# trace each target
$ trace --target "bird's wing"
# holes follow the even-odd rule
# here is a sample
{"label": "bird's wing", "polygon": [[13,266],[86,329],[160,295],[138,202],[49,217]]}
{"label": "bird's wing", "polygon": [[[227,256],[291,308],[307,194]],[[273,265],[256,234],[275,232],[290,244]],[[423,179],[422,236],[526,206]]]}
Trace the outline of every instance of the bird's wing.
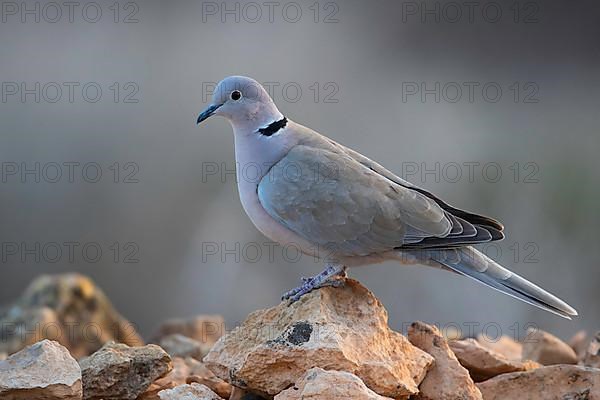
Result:
{"label": "bird's wing", "polygon": [[257,189],[260,203],[269,215],[300,236],[317,245],[347,256],[372,254],[391,250],[409,243],[420,242],[427,238],[444,238],[451,233],[456,221],[433,200],[422,194],[389,180],[365,166],[344,152],[298,144],[288,152],[262,179]]}
{"label": "bird's wing", "polygon": [[[330,144],[341,151],[347,154],[361,164],[385,178],[403,187],[419,192],[437,203],[449,216],[454,221],[454,226],[453,230],[449,236],[443,240],[435,239],[428,239],[412,246],[421,248],[442,247],[453,247],[462,244],[472,244],[479,242],[472,240],[473,236],[483,238],[489,233],[491,237],[490,242],[504,239],[503,229],[503,225],[495,219],[482,215],[455,208],[431,193],[401,178],[384,167],[361,154],[336,142],[330,141]],[[469,238],[466,243],[463,238]]]}

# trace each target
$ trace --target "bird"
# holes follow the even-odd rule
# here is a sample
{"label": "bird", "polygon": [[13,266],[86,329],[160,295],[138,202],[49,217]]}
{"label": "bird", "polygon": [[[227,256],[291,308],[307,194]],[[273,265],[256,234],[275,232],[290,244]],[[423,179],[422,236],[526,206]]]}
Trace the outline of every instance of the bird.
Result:
{"label": "bird", "polygon": [[[503,225],[495,219],[456,208],[428,191],[408,182],[369,158],[311,129],[289,119],[281,113],[264,87],[254,79],[242,76],[229,76],[218,83],[213,92],[211,102],[197,117],[197,125],[211,116],[220,116],[228,120],[233,129],[239,197],[244,210],[257,229],[270,239],[283,245],[294,245],[304,253],[316,257],[325,264],[325,269],[314,277],[302,278],[301,285],[285,293],[282,298],[292,303],[319,287],[343,285],[349,268],[392,260],[405,264],[418,264],[450,271],[473,279],[498,291],[567,319],[577,315],[577,311],[562,300],[499,264],[474,247],[478,244],[504,239]],[[240,171],[247,165],[260,166],[259,179],[245,177]]]}

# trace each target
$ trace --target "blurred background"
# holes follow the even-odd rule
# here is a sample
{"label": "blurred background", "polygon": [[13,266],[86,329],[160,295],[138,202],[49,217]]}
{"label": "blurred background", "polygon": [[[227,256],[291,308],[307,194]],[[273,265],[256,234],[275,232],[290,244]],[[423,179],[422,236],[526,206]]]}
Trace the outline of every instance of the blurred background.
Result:
{"label": "blurred background", "polygon": [[350,271],[382,300],[396,330],[415,320],[468,329],[523,335],[528,323],[565,337],[583,328],[593,331],[600,327],[600,251],[597,242],[599,183],[600,5],[591,1],[506,1],[461,3],[377,1],[242,2],[162,1],[126,2],[82,2],[71,9],[59,2],[2,2],[0,70],[2,84],[0,166],[0,257],[0,304],[9,304],[40,274],[77,271],[90,277],[103,289],[119,311],[147,338],[163,319],[204,313],[223,314],[229,328],[242,321],[249,312],[277,304],[282,293],[298,284],[300,276],[318,273],[323,267],[311,259],[273,245],[254,228],[241,207],[236,188],[233,137],[229,123],[216,117],[196,127],[197,114],[208,104],[212,87],[223,77],[235,74],[251,76],[266,85],[284,115],[359,151],[460,208],[495,217],[505,224],[507,239],[482,249],[499,262],[568,301],[582,316],[569,322],[497,293],[471,281],[443,272],[388,263]]}

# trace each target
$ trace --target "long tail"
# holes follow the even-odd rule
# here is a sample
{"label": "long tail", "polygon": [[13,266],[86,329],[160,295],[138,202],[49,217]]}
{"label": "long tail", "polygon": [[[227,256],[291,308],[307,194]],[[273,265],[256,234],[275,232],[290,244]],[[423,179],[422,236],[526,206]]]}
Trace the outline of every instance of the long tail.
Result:
{"label": "long tail", "polygon": [[454,249],[445,249],[420,251],[419,258],[424,257],[434,261],[453,271],[476,280],[496,290],[567,319],[577,315],[577,311],[562,300],[516,274],[503,267],[473,247],[468,246]]}

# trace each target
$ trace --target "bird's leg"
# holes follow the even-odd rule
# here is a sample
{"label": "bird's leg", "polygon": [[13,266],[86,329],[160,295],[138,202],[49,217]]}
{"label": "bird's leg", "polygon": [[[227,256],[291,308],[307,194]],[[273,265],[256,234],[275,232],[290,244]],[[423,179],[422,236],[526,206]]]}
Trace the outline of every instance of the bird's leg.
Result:
{"label": "bird's leg", "polygon": [[328,264],[325,270],[313,277],[308,278],[304,277],[302,279],[302,285],[287,292],[282,296],[282,300],[290,299],[292,304],[306,294],[316,289],[328,286],[338,287],[342,285],[347,275],[345,266],[340,264]]}

